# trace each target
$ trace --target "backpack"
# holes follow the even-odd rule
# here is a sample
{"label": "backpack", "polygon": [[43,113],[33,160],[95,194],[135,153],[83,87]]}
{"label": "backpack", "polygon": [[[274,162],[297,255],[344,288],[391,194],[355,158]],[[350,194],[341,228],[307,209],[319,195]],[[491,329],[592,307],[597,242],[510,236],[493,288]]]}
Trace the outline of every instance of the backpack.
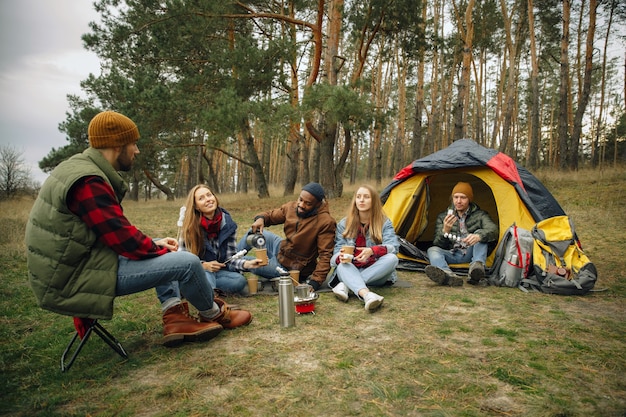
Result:
{"label": "backpack", "polygon": [[489,284],[496,286],[517,287],[523,279],[526,279],[532,271],[532,255],[534,239],[530,231],[520,228],[514,223],[506,231],[497,247],[492,268],[492,272],[488,280]]}
{"label": "backpack", "polygon": [[575,231],[572,221],[566,216],[557,216],[540,221],[534,226],[531,232],[534,239],[533,254],[533,276],[523,280],[521,288],[537,290],[545,293],[567,295],[583,295],[589,292],[594,286],[597,280],[597,271],[595,266],[589,259],[584,252]]}
{"label": "backpack", "polygon": [[428,263],[429,259],[427,253],[406,240],[406,239],[400,236],[396,236],[399,242],[399,252],[404,255],[417,259],[422,260]]}

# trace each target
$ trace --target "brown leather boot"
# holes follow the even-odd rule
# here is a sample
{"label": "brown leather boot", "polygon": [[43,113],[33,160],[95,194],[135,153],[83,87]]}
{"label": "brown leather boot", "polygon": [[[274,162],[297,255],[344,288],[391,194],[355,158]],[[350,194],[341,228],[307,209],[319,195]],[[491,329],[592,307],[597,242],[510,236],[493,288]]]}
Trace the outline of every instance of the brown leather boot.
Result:
{"label": "brown leather boot", "polygon": [[187,303],[182,303],[171,307],[163,313],[163,344],[168,347],[175,346],[187,341],[206,341],[211,339],[218,335],[223,329],[221,325],[215,321],[211,322],[200,322],[195,318],[190,316]]}
{"label": "brown leather boot", "polygon": [[[250,312],[245,310],[233,310],[221,299],[215,297],[214,301],[220,308],[220,313],[214,318],[210,320],[218,323],[226,329],[233,329],[237,327],[249,324],[252,320],[252,316]],[[200,316],[200,321],[207,322],[209,319]]]}

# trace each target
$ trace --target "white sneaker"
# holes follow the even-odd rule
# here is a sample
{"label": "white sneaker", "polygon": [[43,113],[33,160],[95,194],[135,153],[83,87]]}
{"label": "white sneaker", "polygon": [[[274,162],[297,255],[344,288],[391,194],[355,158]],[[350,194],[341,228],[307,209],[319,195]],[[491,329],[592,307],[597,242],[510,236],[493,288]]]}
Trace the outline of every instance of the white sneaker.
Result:
{"label": "white sneaker", "polygon": [[333,293],[335,294],[336,298],[340,300],[340,301],[347,302],[349,297],[348,290],[344,283],[340,282],[339,284],[332,288]]}
{"label": "white sneaker", "polygon": [[364,298],[365,306],[365,310],[369,312],[372,312],[379,308],[382,304],[384,299],[385,298],[375,293],[370,291],[366,294]]}

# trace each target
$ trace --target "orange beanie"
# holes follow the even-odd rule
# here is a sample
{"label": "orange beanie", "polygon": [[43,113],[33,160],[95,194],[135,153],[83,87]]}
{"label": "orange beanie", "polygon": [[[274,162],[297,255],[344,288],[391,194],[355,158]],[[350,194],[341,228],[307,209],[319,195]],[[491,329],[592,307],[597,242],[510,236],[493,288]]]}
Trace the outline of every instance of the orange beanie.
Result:
{"label": "orange beanie", "polygon": [[465,182],[458,182],[455,186],[452,191],[452,196],[457,193],[461,193],[468,197],[469,201],[473,201],[473,191],[472,187],[469,183]]}
{"label": "orange beanie", "polygon": [[138,129],[135,123],[127,117],[119,113],[112,111],[105,111],[96,115],[89,124],[88,131],[88,135],[90,146],[94,148],[102,148],[119,147],[131,143],[136,142],[140,137]]}

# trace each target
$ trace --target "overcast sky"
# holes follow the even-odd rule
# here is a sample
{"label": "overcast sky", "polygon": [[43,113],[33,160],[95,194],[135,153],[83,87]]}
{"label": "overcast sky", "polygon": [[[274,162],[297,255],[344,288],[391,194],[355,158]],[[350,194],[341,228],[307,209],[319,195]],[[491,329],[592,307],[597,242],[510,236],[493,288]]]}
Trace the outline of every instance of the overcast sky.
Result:
{"label": "overcast sky", "polygon": [[82,45],[81,35],[89,32],[88,22],[98,20],[98,15],[93,9],[91,0],[0,0],[0,145],[11,145],[21,154],[30,168],[33,179],[42,182],[48,176],[38,169],[38,162],[53,149],[67,144],[64,134],[59,132],[58,126],[64,119],[69,107],[66,96],[70,94],[81,94],[79,82],[86,79],[89,73],[99,74],[99,62],[96,55],[85,50]]}

